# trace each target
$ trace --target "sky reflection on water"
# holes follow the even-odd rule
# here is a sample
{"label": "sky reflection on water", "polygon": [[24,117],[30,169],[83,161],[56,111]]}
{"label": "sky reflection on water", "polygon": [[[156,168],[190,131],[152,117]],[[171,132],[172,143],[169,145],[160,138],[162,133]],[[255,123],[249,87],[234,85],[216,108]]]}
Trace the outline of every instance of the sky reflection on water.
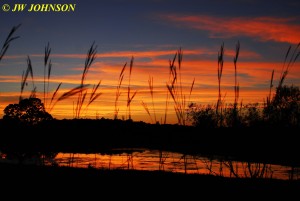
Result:
{"label": "sky reflection on water", "polygon": [[279,165],[258,163],[252,162],[230,161],[214,157],[206,157],[198,155],[193,156],[179,153],[168,152],[156,150],[115,150],[115,152],[109,153],[96,153],[92,154],[70,153],[58,153],[52,161],[48,161],[49,165],[67,166],[74,167],[109,169],[128,169],[153,171],[160,170],[177,173],[198,174],[209,174],[230,177],[239,177],[243,178],[247,177],[258,178],[272,178],[288,180],[289,179],[300,179],[300,174],[299,167],[295,168]]}

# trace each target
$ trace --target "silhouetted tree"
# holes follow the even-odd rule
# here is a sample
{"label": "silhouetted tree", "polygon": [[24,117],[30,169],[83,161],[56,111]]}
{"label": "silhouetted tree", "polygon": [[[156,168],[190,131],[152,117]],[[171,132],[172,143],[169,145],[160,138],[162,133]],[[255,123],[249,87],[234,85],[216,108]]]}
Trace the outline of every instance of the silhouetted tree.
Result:
{"label": "silhouetted tree", "polygon": [[36,124],[42,121],[47,120],[52,120],[53,118],[45,109],[43,104],[40,99],[36,98],[30,98],[28,99],[24,99],[19,102],[19,104],[9,104],[4,110],[4,114],[3,119],[6,120],[12,120],[28,124]]}

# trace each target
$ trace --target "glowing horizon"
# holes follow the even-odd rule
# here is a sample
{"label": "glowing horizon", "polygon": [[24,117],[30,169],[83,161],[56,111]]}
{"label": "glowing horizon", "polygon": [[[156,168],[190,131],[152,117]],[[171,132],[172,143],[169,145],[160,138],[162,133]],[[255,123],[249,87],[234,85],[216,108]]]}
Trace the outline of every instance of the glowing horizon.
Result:
{"label": "glowing horizon", "polygon": [[[162,56],[169,56],[172,60],[176,51],[164,51],[132,52],[135,59],[133,66],[131,78],[131,93],[137,90],[137,94],[131,104],[132,120],[149,122],[153,123],[154,119],[154,111],[157,121],[161,121],[164,117],[165,113],[167,90],[166,84],[169,78],[169,61],[159,58]],[[118,53],[98,53],[98,57],[91,67],[87,77],[86,83],[91,85],[88,90],[88,96],[91,91],[92,85],[97,84],[100,79],[101,83],[99,90],[102,94],[98,99],[87,108],[82,109],[82,118],[113,118],[115,110],[114,106],[116,89],[119,75],[124,64],[128,64],[121,88],[121,95],[118,102],[119,114],[119,118],[124,119],[128,118],[127,103],[128,72],[130,57],[127,61],[121,62],[100,61],[101,59],[115,55],[121,57],[129,56],[129,53],[119,54]],[[186,106],[191,102],[204,105],[211,104],[215,104],[217,100],[217,61],[197,59],[197,53],[202,51],[183,50],[183,60],[181,72],[183,91],[186,98]],[[238,81],[240,85],[240,99],[244,104],[251,103],[263,103],[268,94],[270,78],[272,70],[275,70],[274,83],[276,88],[283,62],[266,62],[244,61],[242,57],[249,58],[259,58],[259,54],[247,51],[243,54],[241,50],[240,62],[238,62]],[[74,67],[70,68],[70,74],[59,75],[54,71],[60,67],[53,65],[53,74],[49,81],[50,87],[48,96],[46,102],[46,108],[49,109],[50,99],[58,84],[62,82],[62,87],[57,94],[56,98],[65,92],[80,84],[83,67]],[[221,84],[222,90],[222,94],[227,96],[225,98],[225,103],[233,103],[234,70],[232,62],[225,60],[233,57],[234,51],[230,50],[226,51],[223,75]],[[0,84],[6,84],[15,85],[16,91],[1,92],[0,97],[1,102],[0,113],[2,118],[5,106],[12,103],[18,103],[20,92],[20,75],[0,75]],[[75,96],[57,103],[51,112],[54,118],[60,119],[67,118],[74,118],[74,106],[77,96]],[[287,84],[299,85],[300,65],[298,61],[293,67],[287,78]],[[37,97],[43,101],[43,85],[44,79],[43,74],[38,74],[34,73],[34,81],[37,88]],[[167,123],[177,123],[173,102],[170,98],[167,115],[168,115]],[[149,76],[153,78],[154,96],[154,109],[151,97],[148,82]],[[78,58],[78,55],[49,55],[55,65],[55,58]],[[32,86],[30,77],[27,78],[28,85],[23,94],[24,98],[28,97]],[[19,59],[19,57],[13,55],[7,58],[7,64]],[[151,119],[147,113],[141,103],[147,104],[151,117]],[[193,79],[196,79],[190,96],[189,94]],[[80,58],[83,60],[86,55],[81,54]],[[38,55],[41,61],[43,55]]]}

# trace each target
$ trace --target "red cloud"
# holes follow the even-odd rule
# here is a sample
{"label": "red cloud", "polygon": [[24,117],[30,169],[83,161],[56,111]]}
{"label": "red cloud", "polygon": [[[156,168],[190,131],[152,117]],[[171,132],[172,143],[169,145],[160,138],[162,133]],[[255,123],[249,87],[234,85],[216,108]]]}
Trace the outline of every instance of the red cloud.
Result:
{"label": "red cloud", "polygon": [[293,22],[300,19],[289,18],[267,17],[257,17],[253,18],[245,17],[237,17],[233,18],[223,17],[215,17],[203,15],[199,16],[186,16],[168,15],[163,17],[170,21],[175,22],[181,26],[185,26],[200,30],[205,30],[210,32],[210,37],[225,37],[244,36],[253,37],[263,41],[273,40],[279,42],[286,42],[296,44],[300,42],[300,38],[299,34],[300,30],[300,24],[293,24]]}

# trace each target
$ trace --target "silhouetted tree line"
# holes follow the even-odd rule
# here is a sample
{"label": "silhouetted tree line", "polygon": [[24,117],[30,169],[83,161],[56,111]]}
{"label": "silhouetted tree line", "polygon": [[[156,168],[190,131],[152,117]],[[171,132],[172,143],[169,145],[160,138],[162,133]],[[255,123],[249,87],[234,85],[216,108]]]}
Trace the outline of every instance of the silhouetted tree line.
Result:
{"label": "silhouetted tree line", "polygon": [[284,85],[284,86],[277,88],[275,94],[269,102],[261,106],[257,103],[253,104],[242,105],[238,108],[237,112],[237,116],[234,123],[235,110],[233,106],[229,104],[224,108],[222,110],[222,115],[217,115],[216,106],[212,105],[201,106],[194,104],[189,105],[188,115],[194,126],[205,128],[230,127],[296,127],[300,128],[300,92],[299,87],[293,86],[294,85],[288,86]]}

